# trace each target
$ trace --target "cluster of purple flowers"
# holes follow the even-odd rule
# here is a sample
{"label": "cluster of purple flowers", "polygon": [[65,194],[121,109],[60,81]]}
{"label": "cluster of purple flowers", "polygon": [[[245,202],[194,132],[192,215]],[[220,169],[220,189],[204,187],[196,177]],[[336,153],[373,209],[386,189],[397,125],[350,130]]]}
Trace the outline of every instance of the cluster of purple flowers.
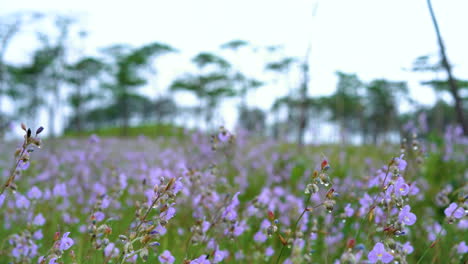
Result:
{"label": "cluster of purple flowers", "polygon": [[[219,132],[210,138],[193,134],[191,143],[167,142],[142,137],[130,140],[91,138],[87,140],[67,140],[59,143],[55,150],[44,149],[35,156],[36,162],[28,168],[28,173],[14,180],[19,183],[15,195],[11,192],[0,194],[0,234],[6,234],[5,247],[0,248],[0,261],[15,263],[83,263],[87,257],[99,258],[100,263],[242,263],[321,263],[328,259],[332,263],[410,263],[426,249],[437,246],[443,236],[452,236],[443,243],[451,243],[450,264],[460,260],[468,249],[461,235],[468,227],[466,214],[467,204],[463,188],[445,187],[432,206],[421,208],[421,204],[433,198],[427,195],[428,182],[417,175],[422,172],[409,153],[390,159],[389,163],[379,168],[371,160],[365,166],[363,157],[332,152],[329,159],[311,149],[298,158],[294,153],[278,149],[277,143],[268,141],[253,143],[220,127]],[[393,156],[389,149],[383,156]]]}

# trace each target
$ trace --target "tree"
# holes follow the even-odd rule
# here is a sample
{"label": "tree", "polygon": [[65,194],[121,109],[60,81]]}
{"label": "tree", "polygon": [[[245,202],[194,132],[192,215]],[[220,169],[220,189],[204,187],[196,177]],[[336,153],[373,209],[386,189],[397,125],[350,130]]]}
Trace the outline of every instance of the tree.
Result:
{"label": "tree", "polygon": [[49,92],[52,99],[48,105],[49,119],[49,133],[52,137],[55,136],[55,121],[57,117],[60,117],[58,109],[59,109],[62,100],[60,87],[65,79],[65,72],[67,51],[69,47],[67,42],[69,37],[70,27],[75,22],[74,18],[65,16],[57,16],[55,19],[55,25],[58,31],[58,35],[54,40],[48,35],[42,33],[38,33],[39,39],[44,47],[50,50],[50,63],[45,70],[44,75],[48,79],[47,83],[44,83],[44,92]]}
{"label": "tree", "polygon": [[[273,134],[275,138],[279,137],[282,133],[281,132],[281,127],[279,117],[279,113],[281,108],[286,108],[287,113],[289,122],[292,118],[292,101],[293,101],[291,93],[292,93],[291,87],[287,87],[288,89],[288,95],[278,98],[274,103],[272,107],[272,111],[275,115],[275,121],[276,125],[273,128]],[[290,71],[293,66],[297,61],[297,59],[292,57],[285,57],[276,61],[270,62],[266,64],[265,69],[269,71],[277,74],[281,76],[281,74],[285,80],[287,86],[289,84],[288,82]],[[275,51],[279,48],[275,47],[269,47],[268,50]]]}
{"label": "tree", "polygon": [[161,97],[156,99],[152,104],[153,105],[152,109],[154,109],[154,113],[153,115],[155,118],[155,122],[160,123],[166,121],[166,122],[171,120],[174,118],[178,111],[178,109],[177,105],[171,97],[165,96],[166,97]]}
{"label": "tree", "polygon": [[85,114],[85,107],[93,100],[99,97],[98,93],[89,89],[90,83],[92,80],[97,78],[107,66],[102,61],[94,57],[83,57],[75,63],[66,66],[66,75],[65,80],[74,87],[68,98],[69,103],[72,108],[73,114],[69,122],[68,128],[79,132],[83,131]]}
{"label": "tree", "polygon": [[38,120],[39,109],[46,104],[43,94],[46,92],[45,88],[50,82],[50,76],[47,71],[49,69],[57,55],[57,48],[42,47],[34,52],[33,58],[31,62],[20,66],[9,66],[8,70],[12,78],[12,88],[16,90],[18,99],[15,105],[18,109],[20,115],[23,115],[25,119],[34,124],[35,120]]}
{"label": "tree", "polygon": [[220,102],[223,98],[232,97],[236,95],[235,91],[232,86],[232,79],[228,76],[227,71],[231,65],[226,60],[212,53],[202,52],[195,56],[192,61],[199,69],[199,75],[187,74],[176,79],[171,86],[171,91],[187,91],[195,94],[199,101],[198,114],[204,114],[206,126],[209,127],[214,116],[214,114]]}
{"label": "tree", "polygon": [[[400,116],[400,123],[407,124],[411,124],[411,130],[415,124],[414,120],[418,120],[418,134],[423,134],[425,138],[430,134],[442,136],[448,126],[452,125],[457,123],[456,116],[453,106],[449,104],[442,100],[437,100],[434,105],[428,107],[426,106],[417,106],[414,112],[406,113]],[[426,130],[431,127],[430,131]]]}
{"label": "tree", "polygon": [[111,93],[111,102],[110,106],[117,108],[112,111],[107,111],[110,113],[117,113],[117,118],[120,122],[122,127],[122,135],[127,135],[131,114],[131,98],[135,99],[137,96],[136,88],[140,87],[146,84],[147,80],[139,74],[142,69],[150,64],[153,58],[170,52],[174,52],[175,49],[165,44],[155,42],[135,49],[122,45],[114,45],[104,50],[107,54],[111,55],[113,62],[111,73],[113,80],[104,85]]}
{"label": "tree", "polygon": [[1,23],[0,26],[0,137],[3,137],[4,131],[13,117],[7,117],[2,108],[4,96],[10,99],[16,99],[19,94],[11,85],[13,77],[9,76],[9,69],[12,69],[5,60],[5,56],[8,48],[15,35],[20,32],[22,26],[41,18],[43,16],[38,13],[33,13],[29,14],[18,14],[10,15],[0,18]]}
{"label": "tree", "polygon": [[238,40],[232,40],[221,45],[221,48],[226,49],[230,49],[236,51],[240,48],[243,47],[247,46],[250,44],[246,41],[237,39]]}
{"label": "tree", "polygon": [[[247,76],[238,69],[231,67],[232,69],[231,77],[233,82],[233,86],[237,92],[240,100],[239,108],[239,112],[243,112],[243,109],[247,108],[247,103],[248,93],[252,90],[256,89],[262,86],[263,82],[251,77]],[[241,40],[233,40],[221,45],[221,49],[228,49],[232,51],[238,57],[241,48],[249,47],[249,43],[245,41]]]}
{"label": "tree", "polygon": [[[454,105],[451,105],[454,111],[448,111],[446,108],[450,105],[443,101],[442,93],[451,93],[451,90],[449,81],[445,79],[433,79],[420,82],[422,85],[426,85],[431,87],[435,93],[437,102],[434,106],[435,109],[439,109],[441,111],[433,111],[433,119],[437,125],[431,126],[440,135],[444,132],[444,127],[451,123],[448,121],[455,121],[452,123],[459,123],[459,119]],[[432,56],[426,55],[425,56],[421,56],[415,59],[413,63],[412,70],[416,72],[427,72],[438,73],[445,70],[440,59],[436,59]],[[468,92],[468,80],[455,79],[455,80],[460,96],[463,112],[468,112],[468,97],[462,97],[463,92]],[[452,119],[446,115],[451,112],[454,115]],[[445,126],[441,127],[441,125]]]}
{"label": "tree", "polygon": [[[407,93],[407,86],[405,82],[391,81],[383,79],[377,79],[366,85],[366,99],[365,103],[366,107],[365,117],[366,119],[365,126],[366,132],[370,132],[374,144],[376,144],[380,136],[384,135],[393,130],[398,130],[399,126],[398,110],[397,105],[399,105],[396,98],[404,98]],[[364,140],[367,135],[363,134]]]}
{"label": "tree", "polygon": [[263,135],[266,130],[266,113],[260,109],[252,107],[253,108],[242,108],[239,115],[238,122],[239,126],[243,129],[251,132],[255,132]]}
{"label": "tree", "polygon": [[13,22],[10,22],[0,25],[0,133],[3,137],[3,132],[7,125],[8,121],[2,110],[2,98],[4,94],[7,94],[6,88],[7,80],[7,66],[5,62],[4,63],[4,58],[7,48],[13,37],[19,30],[20,24],[20,19],[16,18]]}
{"label": "tree", "polygon": [[339,124],[341,142],[344,143],[347,141],[348,134],[355,132],[359,128],[359,124],[363,125],[362,119],[363,105],[363,99],[360,94],[364,86],[362,82],[356,74],[349,74],[341,72],[337,72],[338,80],[336,92],[324,100],[330,113],[331,113],[330,120]]}
{"label": "tree", "polygon": [[457,82],[453,76],[450,64],[446,53],[445,48],[441,34],[435,14],[432,7],[431,0],[427,0],[428,7],[434,27],[437,37],[437,41],[439,46],[442,65],[445,70],[447,74],[449,90],[451,94],[455,104],[455,110],[459,124],[462,126],[463,130],[465,136],[468,136],[468,122],[466,119],[465,113],[463,107],[462,100],[459,93]]}
{"label": "tree", "polygon": [[309,48],[306,55],[304,60],[301,65],[302,70],[303,78],[300,90],[300,104],[298,125],[297,144],[298,149],[301,150],[304,144],[304,136],[306,128],[308,123],[307,124],[308,117],[307,119],[308,99],[309,77],[309,64],[308,60],[309,58],[310,48]]}

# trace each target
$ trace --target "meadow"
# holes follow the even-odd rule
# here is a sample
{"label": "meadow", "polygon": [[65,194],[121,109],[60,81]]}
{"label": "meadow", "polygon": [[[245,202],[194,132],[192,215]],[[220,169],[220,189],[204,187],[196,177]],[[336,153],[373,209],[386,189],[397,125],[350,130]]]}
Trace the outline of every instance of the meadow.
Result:
{"label": "meadow", "polygon": [[448,130],[444,138],[437,141],[413,135],[400,144],[390,143],[378,146],[366,145],[358,146],[333,144],[325,145],[307,145],[299,152],[294,145],[240,132],[231,132],[222,128],[213,135],[192,131],[156,138],[143,135],[125,138],[91,135],[83,138],[73,137],[39,140],[41,131],[24,129],[24,142],[1,143],[0,175],[3,186],[0,198],[0,263],[204,263],[426,263],[466,263],[468,259],[467,211],[468,141],[456,128]]}

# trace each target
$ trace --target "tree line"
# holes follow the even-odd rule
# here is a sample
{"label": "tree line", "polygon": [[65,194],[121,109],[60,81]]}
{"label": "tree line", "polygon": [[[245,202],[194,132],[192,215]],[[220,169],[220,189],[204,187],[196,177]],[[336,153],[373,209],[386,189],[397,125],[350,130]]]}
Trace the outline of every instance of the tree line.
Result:
{"label": "tree line", "polygon": [[[275,46],[263,47],[275,59],[264,60],[264,71],[280,82],[287,94],[275,100],[270,109],[265,110],[247,103],[252,91],[258,89],[272,89],[271,78],[261,78],[242,71],[222,54],[229,52],[235,55],[247,49],[254,50],[254,46],[244,40],[233,40],[221,45],[221,53],[204,51],[195,55],[190,61],[196,70],[192,72],[180,73],[165,90],[164,94],[152,99],[139,89],[149,85],[149,79],[158,75],[154,63],[162,56],[169,56],[179,51],[166,43],[155,42],[137,47],[124,44],[117,44],[102,48],[98,54],[93,56],[85,55],[76,56],[73,45],[74,35],[73,27],[78,22],[73,18],[61,15],[52,17],[39,14],[18,14],[2,18],[0,24],[0,133],[4,133],[9,122],[17,120],[37,121],[40,110],[47,110],[51,135],[55,135],[56,118],[65,118],[65,130],[78,132],[112,126],[122,127],[122,135],[127,135],[129,126],[152,123],[170,123],[178,117],[188,115],[206,128],[214,128],[213,121],[222,102],[227,99],[238,101],[238,126],[252,132],[277,138],[285,138],[297,141],[298,146],[302,146],[306,132],[316,123],[332,123],[338,127],[341,142],[347,142],[350,138],[358,137],[365,143],[378,143],[402,132],[405,123],[414,120],[423,113],[434,133],[442,133],[445,126],[457,123],[463,126],[463,116],[468,110],[467,97],[468,81],[451,78],[436,78],[422,82],[436,91],[438,98],[434,106],[424,107],[408,96],[408,84],[403,81],[380,79],[364,82],[354,73],[337,72],[337,89],[329,96],[311,97],[309,92],[320,87],[310,87],[309,51],[303,58],[284,56]],[[5,57],[12,41],[26,25],[45,19],[53,20],[54,32],[36,32],[37,46],[27,63],[13,63],[6,61]],[[447,69],[448,61],[437,56],[421,56],[415,60],[411,70],[415,72],[432,72],[436,76]],[[197,99],[197,105],[189,107],[178,104],[177,96],[180,92],[193,94]],[[399,113],[399,105],[404,102],[413,106],[414,111],[407,113]],[[58,113],[65,107],[70,108],[70,115],[61,117]],[[448,102],[442,97],[444,93],[451,94],[454,100]],[[291,78],[299,80],[295,85],[284,80]],[[5,106],[8,101],[13,109],[9,114]],[[79,31],[77,37],[84,37],[87,33]]]}

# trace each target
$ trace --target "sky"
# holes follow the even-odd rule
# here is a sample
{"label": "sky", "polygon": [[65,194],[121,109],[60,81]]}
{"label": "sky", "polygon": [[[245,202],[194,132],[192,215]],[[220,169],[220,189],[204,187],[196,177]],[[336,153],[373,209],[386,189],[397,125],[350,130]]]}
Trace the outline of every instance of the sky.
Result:
{"label": "sky", "polygon": [[[77,44],[80,54],[96,54],[97,49],[116,43],[126,43],[137,46],[156,41],[166,43],[178,49],[179,53],[160,58],[156,66],[158,74],[151,86],[143,88],[142,92],[152,95],[162,94],[173,78],[193,69],[189,59],[201,51],[220,52],[219,45],[234,39],[245,40],[257,47],[280,45],[284,47],[283,55],[304,57],[310,45],[310,96],[331,94],[336,86],[335,71],[355,73],[364,81],[380,78],[407,81],[413,98],[423,104],[431,104],[436,97],[430,88],[419,85],[420,81],[433,77],[408,71],[415,58],[424,55],[438,55],[436,38],[425,0],[195,0],[136,0],[130,1],[88,0],[74,1],[52,0],[0,0],[0,15],[24,11],[36,11],[53,14],[61,13],[78,17],[80,26],[88,32],[87,38]],[[450,60],[454,68],[455,76],[462,78],[468,75],[468,38],[463,32],[468,23],[468,0],[432,0]],[[254,92],[249,99],[249,105],[255,105],[267,110],[278,96],[285,95],[296,77],[292,76],[287,86],[282,79],[276,85],[266,86]],[[258,76],[268,77],[260,68],[261,58],[266,59],[265,55],[245,51],[236,55],[224,53],[240,69]],[[33,35],[25,31],[11,46],[7,54],[7,60],[20,62],[28,59],[35,47],[29,39]],[[232,127],[236,120],[235,108],[236,102],[224,102],[220,110],[220,122]],[[194,99],[181,94],[176,100],[184,103]],[[43,31],[51,30],[44,26]]]}

